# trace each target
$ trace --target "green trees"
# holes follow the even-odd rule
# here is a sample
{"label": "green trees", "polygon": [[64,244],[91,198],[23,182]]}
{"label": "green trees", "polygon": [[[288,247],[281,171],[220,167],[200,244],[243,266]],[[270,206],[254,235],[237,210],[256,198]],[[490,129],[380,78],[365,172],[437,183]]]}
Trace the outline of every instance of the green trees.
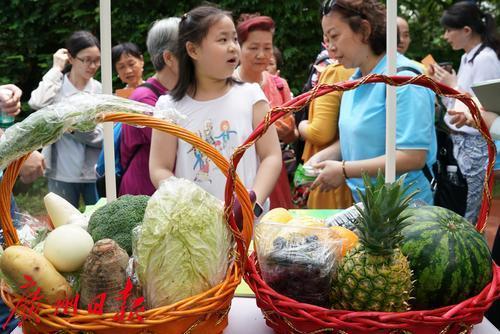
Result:
{"label": "green trees", "polygon": [[[23,100],[27,100],[43,75],[52,64],[52,55],[56,50],[64,45],[64,41],[73,31],[83,29],[90,30],[99,37],[99,0],[74,0],[70,2],[58,0],[12,0],[3,2],[0,18],[0,83],[14,82],[24,90]],[[277,25],[275,43],[282,50],[285,64],[282,70],[283,76],[288,79],[291,87],[295,93],[299,92],[307,76],[308,67],[319,50],[322,38],[319,10],[321,0],[266,1],[260,0],[222,0],[217,2],[222,8],[231,9],[236,19],[242,13],[251,13],[256,12],[273,17]],[[409,21],[413,40],[408,55],[418,61],[430,52],[439,61],[453,61],[456,68],[462,52],[454,52],[441,37],[443,32],[439,24],[439,18],[443,10],[451,4],[453,0],[398,0],[401,15],[405,16]],[[144,52],[147,29],[154,20],[169,16],[178,16],[202,2],[198,0],[170,1],[136,0],[119,1],[115,0],[112,4],[112,29],[113,43],[132,41],[139,45]],[[490,8],[500,23],[499,0],[481,1],[482,6]],[[153,71],[148,55],[145,54],[146,65],[145,74],[149,76]],[[115,87],[120,87],[121,83],[115,78]]]}

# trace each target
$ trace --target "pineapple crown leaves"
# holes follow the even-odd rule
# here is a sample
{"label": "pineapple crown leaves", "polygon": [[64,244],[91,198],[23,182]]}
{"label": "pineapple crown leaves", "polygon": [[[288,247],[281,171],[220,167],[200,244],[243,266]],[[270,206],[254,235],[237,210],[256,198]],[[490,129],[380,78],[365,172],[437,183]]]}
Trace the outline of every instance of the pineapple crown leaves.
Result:
{"label": "pineapple crown leaves", "polygon": [[402,213],[409,205],[414,196],[418,193],[418,190],[405,195],[413,183],[411,183],[405,186],[404,182],[406,174],[401,176],[397,181],[391,184],[385,183],[385,179],[380,169],[373,184],[371,178],[367,173],[363,173],[363,180],[365,187],[365,191],[364,195],[358,188],[357,192],[364,206],[364,210],[356,206],[360,214],[357,220],[354,222],[359,232],[360,241],[367,251],[375,255],[387,255],[392,253],[399,245],[403,238],[400,232],[404,227],[408,225],[407,219],[410,216]]}

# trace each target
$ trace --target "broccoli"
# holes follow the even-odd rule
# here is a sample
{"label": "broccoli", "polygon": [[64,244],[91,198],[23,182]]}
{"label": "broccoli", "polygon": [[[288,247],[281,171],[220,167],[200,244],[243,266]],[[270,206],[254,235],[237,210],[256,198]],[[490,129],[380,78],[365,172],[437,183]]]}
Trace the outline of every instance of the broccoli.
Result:
{"label": "broccoli", "polygon": [[125,195],[120,197],[116,200],[98,209],[91,215],[88,226],[88,231],[95,242],[107,238],[114,240],[122,248],[130,255],[132,254],[132,230],[142,223],[149,196],[141,195],[135,196],[129,195]]}

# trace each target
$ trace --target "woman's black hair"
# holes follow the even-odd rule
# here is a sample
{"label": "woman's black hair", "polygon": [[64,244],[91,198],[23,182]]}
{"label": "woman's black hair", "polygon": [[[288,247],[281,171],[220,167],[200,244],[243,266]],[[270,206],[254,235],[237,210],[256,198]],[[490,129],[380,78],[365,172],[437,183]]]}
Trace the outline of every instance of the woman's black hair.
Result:
{"label": "woman's black hair", "polygon": [[446,28],[453,29],[460,29],[467,26],[470,27],[473,32],[481,36],[481,39],[484,45],[493,49],[497,55],[498,59],[500,59],[500,38],[496,30],[496,26],[495,21],[491,14],[487,13],[483,13],[476,3],[469,1],[461,1],[454,4],[446,10],[444,12],[440,20],[441,25]]}
{"label": "woman's black hair", "polygon": [[[192,10],[182,16],[179,26],[179,33],[177,45],[175,53],[179,63],[179,78],[177,84],[169,93],[175,101],[180,101],[188,92],[196,95],[196,79],[194,62],[187,52],[186,45],[189,42],[200,45],[202,41],[207,35],[211,26],[212,26],[225,16],[231,18],[231,13],[223,10],[214,6],[199,6]],[[226,80],[231,84],[238,82],[231,77]]]}
{"label": "woman's black hair", "polygon": [[142,53],[137,45],[131,42],[124,42],[126,43],[122,43],[115,45],[112,49],[112,64],[114,69],[116,65],[116,64],[120,59],[122,55],[129,55],[140,60],[142,59]]}
{"label": "woman's black hair", "polygon": [[320,9],[322,17],[328,15],[332,12],[337,12],[342,15],[353,31],[357,33],[362,30],[362,21],[365,20],[369,22],[371,26],[371,31],[367,41],[375,55],[380,55],[386,52],[386,6],[377,0],[325,0]]}
{"label": "woman's black hair", "polygon": [[[99,41],[93,34],[88,31],[82,31],[76,31],[67,39],[65,44],[66,48],[71,56],[75,58],[78,53],[82,50],[91,47],[97,47],[100,51],[100,45]],[[67,64],[62,73],[68,73],[71,69],[71,64]]]}

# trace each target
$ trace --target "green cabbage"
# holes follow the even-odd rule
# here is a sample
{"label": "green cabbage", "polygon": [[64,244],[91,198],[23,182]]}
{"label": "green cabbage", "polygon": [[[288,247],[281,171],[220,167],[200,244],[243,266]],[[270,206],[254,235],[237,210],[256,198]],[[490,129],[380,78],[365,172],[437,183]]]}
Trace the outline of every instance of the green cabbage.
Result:
{"label": "green cabbage", "polygon": [[220,283],[225,277],[228,268],[233,241],[231,234],[223,219],[223,206],[222,202],[198,186],[188,180],[172,177],[161,183],[160,188],[153,194],[148,203],[145,213],[143,223],[138,233],[134,248],[136,259],[138,264],[137,273],[144,290],[147,306],[153,308],[171,304],[209,289]]}

